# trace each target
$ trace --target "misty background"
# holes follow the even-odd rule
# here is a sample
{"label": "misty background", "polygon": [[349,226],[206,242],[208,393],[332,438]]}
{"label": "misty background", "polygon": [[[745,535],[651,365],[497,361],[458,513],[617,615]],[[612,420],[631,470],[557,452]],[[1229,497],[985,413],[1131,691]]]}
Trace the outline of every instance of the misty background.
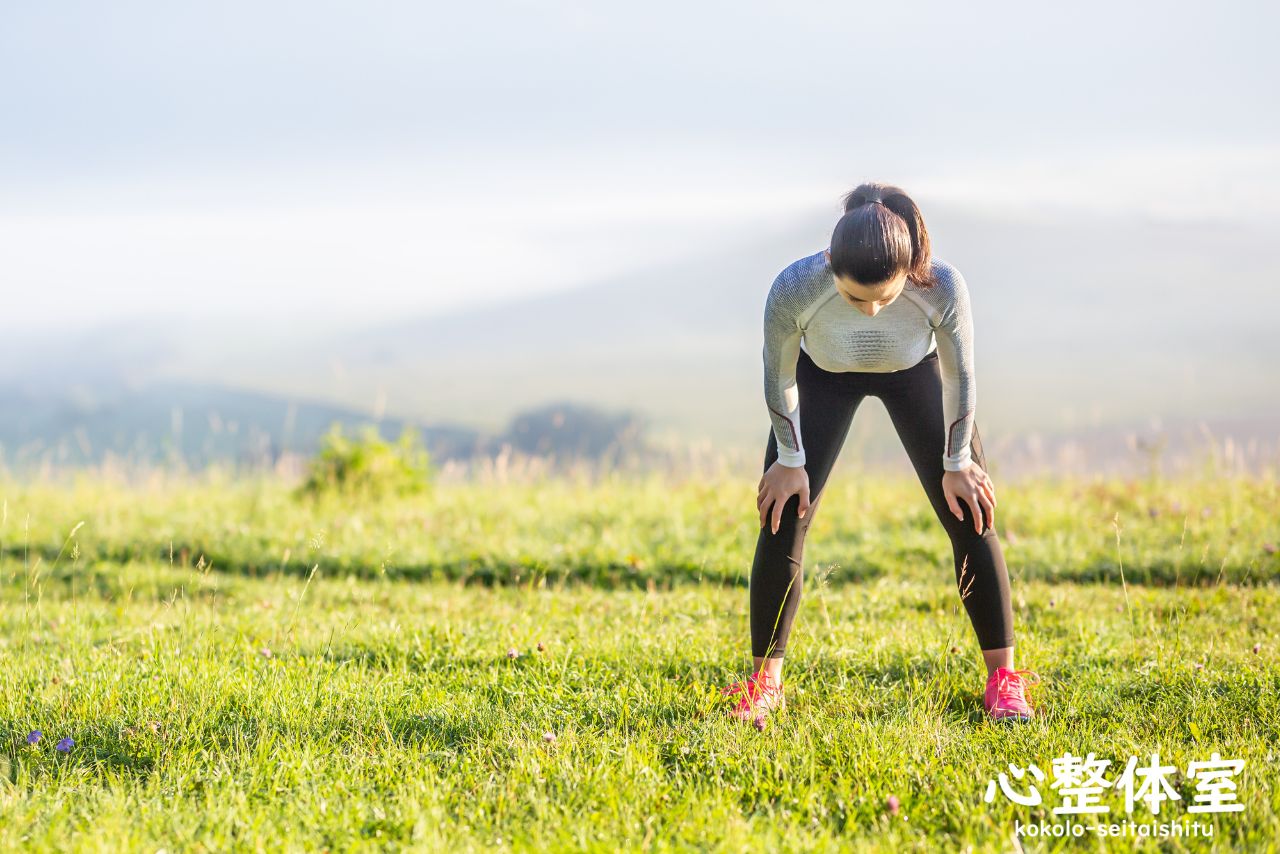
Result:
{"label": "misty background", "polygon": [[[770,425],[762,396],[761,321],[767,288],[782,267],[827,246],[843,193],[865,179],[899,183],[921,204],[939,254],[965,275],[974,305],[980,429],[994,470],[1115,470],[1166,442],[1169,453],[1213,438],[1246,465],[1279,459],[1280,264],[1273,250],[1280,214],[1280,137],[1274,108],[1276,8],[1261,3],[1024,5],[657,3],[619,7],[581,2],[121,4],[7,4],[0,9],[0,268],[6,312],[0,347],[0,462],[10,468],[91,463],[112,455],[251,460],[310,450],[329,423],[377,420],[388,433],[419,425],[438,457],[464,459],[516,448],[599,453],[601,436],[762,456]],[[854,423],[846,459],[911,470],[879,401],[867,400]],[[557,440],[569,428],[592,441]]]}

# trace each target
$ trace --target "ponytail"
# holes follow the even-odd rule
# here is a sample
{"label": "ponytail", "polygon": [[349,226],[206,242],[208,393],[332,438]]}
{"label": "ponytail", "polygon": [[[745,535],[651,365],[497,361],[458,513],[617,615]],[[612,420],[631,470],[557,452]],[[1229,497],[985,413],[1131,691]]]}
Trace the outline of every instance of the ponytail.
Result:
{"label": "ponytail", "polygon": [[831,265],[834,273],[862,284],[874,285],[891,279],[903,273],[919,287],[928,289],[937,285],[932,273],[930,237],[917,204],[900,187],[872,182],[861,184],[843,197],[844,214],[836,226],[831,239]]}

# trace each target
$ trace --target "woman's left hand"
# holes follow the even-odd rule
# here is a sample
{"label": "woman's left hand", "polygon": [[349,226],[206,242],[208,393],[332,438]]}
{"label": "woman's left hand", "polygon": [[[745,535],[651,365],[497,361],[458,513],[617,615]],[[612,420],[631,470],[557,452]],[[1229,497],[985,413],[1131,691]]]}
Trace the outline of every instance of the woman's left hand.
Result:
{"label": "woman's left hand", "polygon": [[963,515],[960,500],[967,502],[972,511],[972,516],[977,534],[984,532],[981,526],[984,515],[989,527],[994,527],[994,511],[996,504],[994,485],[989,476],[975,461],[963,471],[945,471],[942,483],[948,506],[958,519],[963,519]]}

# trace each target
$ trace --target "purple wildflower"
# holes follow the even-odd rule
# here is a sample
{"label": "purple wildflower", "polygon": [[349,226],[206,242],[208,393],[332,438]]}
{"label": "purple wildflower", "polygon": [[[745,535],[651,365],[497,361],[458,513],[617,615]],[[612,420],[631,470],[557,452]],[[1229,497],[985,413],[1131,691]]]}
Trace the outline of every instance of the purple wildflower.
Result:
{"label": "purple wildflower", "polygon": [[43,734],[40,730],[32,730],[25,739],[29,745],[34,745],[41,739]]}
{"label": "purple wildflower", "polygon": [[63,738],[55,745],[55,749],[60,752],[67,753],[74,747],[75,742],[72,737],[68,736]]}
{"label": "purple wildflower", "polygon": [[899,800],[895,795],[889,795],[886,801],[886,806],[890,814],[897,815],[901,806]]}
{"label": "purple wildflower", "polygon": [[762,714],[755,717],[753,724],[756,730],[762,732],[766,729],[767,723],[766,716]]}

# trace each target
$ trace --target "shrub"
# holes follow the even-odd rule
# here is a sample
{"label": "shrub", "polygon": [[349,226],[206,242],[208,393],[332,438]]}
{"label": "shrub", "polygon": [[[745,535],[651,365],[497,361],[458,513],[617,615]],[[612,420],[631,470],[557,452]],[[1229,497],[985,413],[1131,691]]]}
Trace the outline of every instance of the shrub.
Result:
{"label": "shrub", "polygon": [[321,445],[309,464],[307,476],[298,489],[298,495],[316,495],[328,493],[356,494],[372,498],[419,493],[428,487],[433,474],[430,458],[416,430],[406,426],[395,443],[386,441],[374,425],[365,425],[355,437],[345,436],[341,423],[335,422],[321,440]]}

